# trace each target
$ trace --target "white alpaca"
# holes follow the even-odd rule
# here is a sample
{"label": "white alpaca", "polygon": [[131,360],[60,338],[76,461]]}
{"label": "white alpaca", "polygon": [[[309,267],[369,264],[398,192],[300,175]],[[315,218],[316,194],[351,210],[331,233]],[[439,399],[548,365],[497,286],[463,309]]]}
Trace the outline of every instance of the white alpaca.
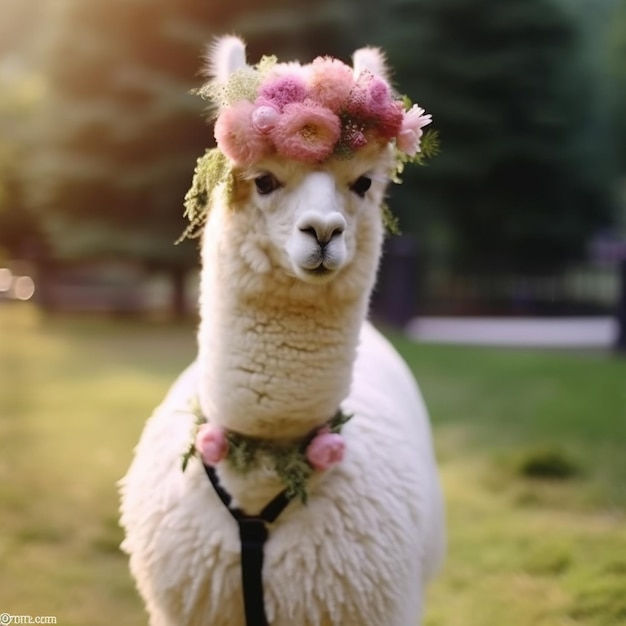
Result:
{"label": "white alpaca", "polygon": [[[130,554],[130,567],[148,609],[151,626],[244,626],[238,526],[218,498],[198,458],[192,458],[183,473],[180,460],[192,439],[196,417],[189,408],[195,397],[207,421],[230,432],[285,443],[302,440],[341,409],[354,417],[342,428],[346,458],[331,468],[314,472],[307,483],[308,503],[293,499],[270,528],[263,565],[264,606],[271,626],[415,626],[422,620],[424,584],[434,575],[443,557],[445,539],[443,510],[427,413],[410,371],[386,340],[365,319],[379,261],[383,236],[381,205],[394,163],[394,147],[405,141],[410,130],[418,140],[422,131],[404,115],[393,141],[364,125],[366,142],[356,138],[350,155],[327,155],[309,152],[310,144],[293,146],[276,135],[271,151],[261,142],[291,109],[258,101],[253,117],[232,117],[227,102],[215,128],[219,147],[228,154],[230,189],[223,181],[211,191],[202,244],[201,318],[198,360],[183,373],[148,422],[122,486],[122,523],[127,534],[122,548]],[[227,458],[216,465],[221,483],[244,512],[256,515],[285,485],[266,465],[246,473],[234,470]],[[233,74],[247,80],[244,43],[230,36],[219,41],[212,52],[211,66],[217,84],[227,84]],[[353,76],[365,85],[386,84],[384,62],[379,51],[368,49],[355,53]],[[293,75],[304,83],[315,85],[315,65],[279,64],[265,70],[274,82]],[[334,142],[336,130],[323,119],[295,129],[299,141]],[[339,76],[327,58],[316,67],[327,72],[330,85]],[[242,119],[256,125],[242,135],[235,124]]]}

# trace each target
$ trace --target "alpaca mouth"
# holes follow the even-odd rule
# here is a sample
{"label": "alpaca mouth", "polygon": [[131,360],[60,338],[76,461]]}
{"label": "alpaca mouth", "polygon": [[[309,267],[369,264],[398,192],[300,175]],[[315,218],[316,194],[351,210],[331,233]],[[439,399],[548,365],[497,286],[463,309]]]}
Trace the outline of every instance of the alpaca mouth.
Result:
{"label": "alpaca mouth", "polygon": [[328,276],[335,271],[326,267],[321,262],[320,265],[315,268],[307,269],[305,271],[308,275],[318,277],[323,277]]}
{"label": "alpaca mouth", "polygon": [[344,257],[336,251],[330,250],[319,249],[301,258],[297,258],[293,259],[292,266],[296,274],[302,281],[314,284],[318,284],[327,282],[333,279],[344,264]]}
{"label": "alpaca mouth", "polygon": [[317,284],[326,282],[331,279],[336,273],[336,269],[326,267],[322,262],[319,265],[313,268],[301,268],[302,270],[301,278],[306,282],[311,282]]}

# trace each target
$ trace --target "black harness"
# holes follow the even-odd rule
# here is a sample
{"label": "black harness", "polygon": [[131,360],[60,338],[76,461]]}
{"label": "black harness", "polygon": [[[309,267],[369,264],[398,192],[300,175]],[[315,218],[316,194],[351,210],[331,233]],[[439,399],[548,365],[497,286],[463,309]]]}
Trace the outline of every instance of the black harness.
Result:
{"label": "black harness", "polygon": [[248,516],[238,508],[231,507],[232,497],[220,484],[214,467],[204,464],[204,468],[211,483],[221,501],[238,524],[241,544],[241,558],[242,580],[244,607],[247,626],[268,626],[264,605],[262,571],[264,551],[264,545],[268,537],[268,529],[267,525],[273,523],[290,502],[291,498],[287,496],[286,490],[280,493],[270,502],[263,509],[257,516]]}

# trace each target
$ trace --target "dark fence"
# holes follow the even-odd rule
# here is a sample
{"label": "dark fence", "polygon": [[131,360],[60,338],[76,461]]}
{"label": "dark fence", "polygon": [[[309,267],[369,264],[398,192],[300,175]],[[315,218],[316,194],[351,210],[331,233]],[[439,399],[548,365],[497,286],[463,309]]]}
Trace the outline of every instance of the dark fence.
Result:
{"label": "dark fence", "polygon": [[418,316],[581,316],[616,314],[623,288],[619,263],[605,264],[581,263],[558,271],[525,273],[503,272],[498,267],[489,272],[449,271],[420,262],[417,245],[413,239],[401,237],[388,242],[372,306],[374,317],[394,325],[402,325],[412,318]]}
{"label": "dark fence", "polygon": [[510,315],[555,316],[602,315],[613,314],[620,291],[619,275],[616,268],[581,266],[569,268],[559,273],[548,272],[528,274],[516,273],[487,273],[429,274],[422,282],[421,315],[443,314],[454,315]]}

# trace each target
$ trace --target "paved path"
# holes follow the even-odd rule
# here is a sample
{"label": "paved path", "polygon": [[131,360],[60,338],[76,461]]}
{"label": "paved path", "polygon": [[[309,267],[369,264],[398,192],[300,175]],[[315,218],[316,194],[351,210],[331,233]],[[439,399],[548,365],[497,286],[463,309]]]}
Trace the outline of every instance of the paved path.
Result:
{"label": "paved path", "polygon": [[442,317],[421,317],[410,321],[406,328],[408,335],[421,342],[455,344],[533,347],[586,348],[611,349],[617,336],[617,324],[615,319],[610,317],[578,318],[464,318]]}

